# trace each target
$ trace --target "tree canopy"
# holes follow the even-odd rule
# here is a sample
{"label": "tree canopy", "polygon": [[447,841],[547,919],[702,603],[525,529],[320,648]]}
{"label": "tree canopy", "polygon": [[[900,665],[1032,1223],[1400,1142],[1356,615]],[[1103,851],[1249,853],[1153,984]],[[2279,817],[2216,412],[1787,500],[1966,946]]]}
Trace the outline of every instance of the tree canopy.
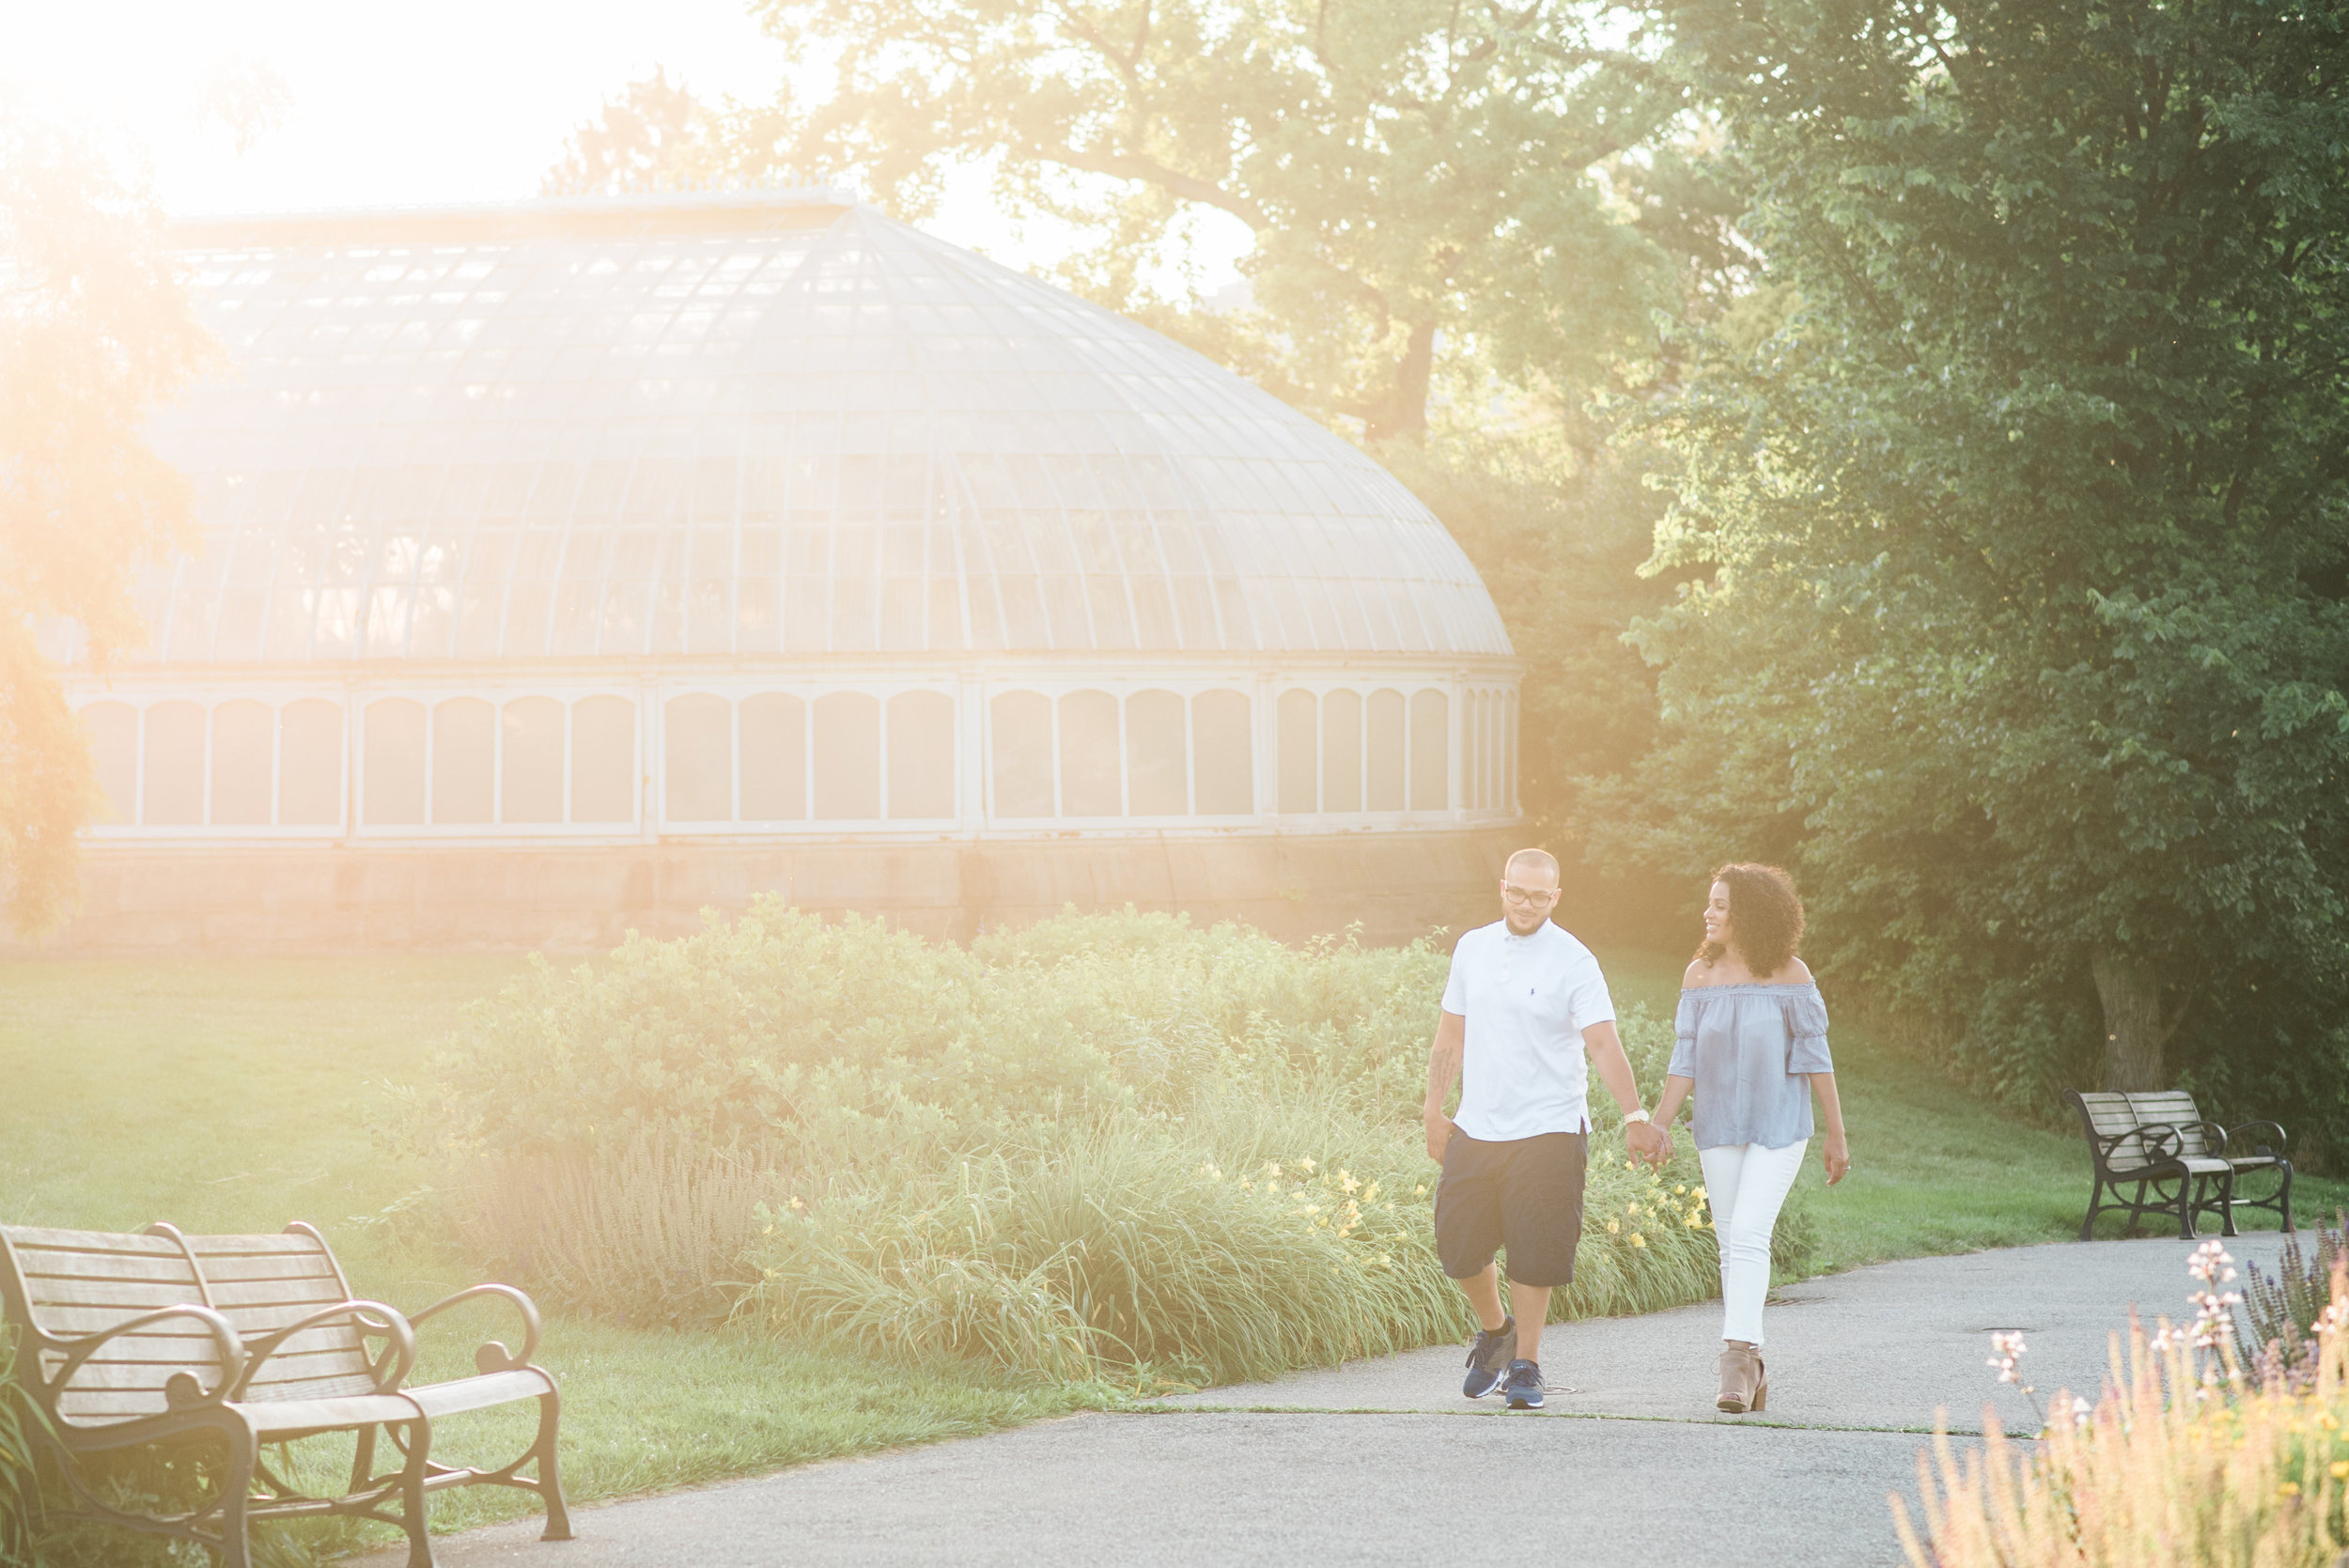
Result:
{"label": "tree canopy", "polygon": [[194,321],[165,247],[161,215],[144,194],[117,180],[88,147],[52,127],[0,111],[0,901],[17,930],[35,935],[61,920],[74,901],[76,836],[101,805],[86,739],[35,640],[35,627],[54,620],[77,622],[96,667],[146,637],[128,595],[131,568],[181,539],[191,515],[187,483],[147,446],[139,429],[147,411],[210,363],[213,342]]}
{"label": "tree canopy", "polygon": [[2349,1128],[2340,1008],[2349,984],[2349,16],[2263,1],[1912,6],[1839,0],[1696,0],[1672,12],[1681,68],[1722,114],[1759,194],[1747,220],[1780,321],[1750,353],[1722,341],[1671,417],[1682,467],[1654,564],[1704,575],[1639,634],[1661,681],[1658,746],[1614,791],[1602,849],[1690,875],[1731,855],[1776,858],[1800,868],[1825,945],[1818,966],[1959,1031],[1965,1058],[2008,1087],[2043,1093],[2059,1082],[2152,1088],[2192,1074],[2224,1094],[2252,1081],[2317,1097],[2336,1135]]}
{"label": "tree canopy", "polygon": [[[1680,112],[1681,93],[1657,70],[1634,13],[1595,3],[1508,5],[1432,0],[988,0],[945,8],[910,0],[765,0],[759,8],[773,34],[837,52],[831,96],[804,104],[788,95],[729,120],[727,156],[739,173],[808,181],[855,181],[909,219],[924,215],[950,165],[992,163],[1012,210],[1061,219],[1089,237],[1068,281],[1221,356],[1299,407],[1351,425],[1372,442],[1422,435],[1441,355],[1463,351],[1571,407],[1609,378],[1614,358],[1646,351],[1653,310],[1672,299],[1673,243],[1704,234],[1708,187],[1680,162],[1632,161]],[[1249,303],[1218,311],[1168,309],[1146,281],[1147,265],[1184,212],[1208,210],[1247,227]]]}

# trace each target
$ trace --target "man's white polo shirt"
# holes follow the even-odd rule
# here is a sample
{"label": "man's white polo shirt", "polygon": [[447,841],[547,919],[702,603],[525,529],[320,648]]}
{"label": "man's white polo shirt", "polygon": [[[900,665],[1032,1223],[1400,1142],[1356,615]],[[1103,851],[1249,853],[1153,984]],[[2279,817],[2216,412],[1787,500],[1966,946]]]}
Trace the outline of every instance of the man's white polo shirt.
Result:
{"label": "man's white polo shirt", "polygon": [[1580,1030],[1615,1017],[1596,958],[1579,940],[1548,920],[1525,938],[1511,934],[1504,921],[1465,933],[1455,946],[1441,1007],[1467,1019],[1462,1092],[1455,1122],[1468,1136],[1482,1141],[1514,1141],[1553,1132],[1581,1132],[1587,1129],[1588,1065]]}

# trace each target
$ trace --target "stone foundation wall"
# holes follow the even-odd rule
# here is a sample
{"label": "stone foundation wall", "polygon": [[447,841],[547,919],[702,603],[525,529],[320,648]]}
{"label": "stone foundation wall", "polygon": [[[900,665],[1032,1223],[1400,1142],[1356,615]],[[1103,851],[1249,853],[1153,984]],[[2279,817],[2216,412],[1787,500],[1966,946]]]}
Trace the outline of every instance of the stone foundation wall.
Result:
{"label": "stone foundation wall", "polygon": [[983,929],[1028,924],[1064,908],[1185,911],[1200,922],[1235,917],[1291,941],[1360,924],[1366,942],[1405,942],[1440,924],[1455,932],[1498,918],[1496,886],[1504,856],[1522,842],[1517,830],[1253,838],[783,846],[660,845],[614,848],[85,848],[82,912],[38,949],[0,941],[0,953],[70,955],[578,951],[608,949],[631,928],[664,937],[694,930],[706,907],[732,914],[767,892],[820,913],[882,915],[925,936],[965,939]]}

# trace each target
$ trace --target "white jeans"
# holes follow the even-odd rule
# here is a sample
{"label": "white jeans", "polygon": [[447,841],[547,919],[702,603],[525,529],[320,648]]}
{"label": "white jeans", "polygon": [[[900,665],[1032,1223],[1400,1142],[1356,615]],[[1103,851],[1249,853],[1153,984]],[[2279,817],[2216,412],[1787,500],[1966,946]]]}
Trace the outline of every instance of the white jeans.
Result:
{"label": "white jeans", "polygon": [[1800,1169],[1808,1140],[1773,1150],[1754,1144],[1719,1146],[1699,1151],[1718,1244],[1724,1309],[1722,1339],[1746,1341],[1758,1347],[1764,1343],[1763,1313],[1770,1279],[1772,1234],[1780,1210]]}

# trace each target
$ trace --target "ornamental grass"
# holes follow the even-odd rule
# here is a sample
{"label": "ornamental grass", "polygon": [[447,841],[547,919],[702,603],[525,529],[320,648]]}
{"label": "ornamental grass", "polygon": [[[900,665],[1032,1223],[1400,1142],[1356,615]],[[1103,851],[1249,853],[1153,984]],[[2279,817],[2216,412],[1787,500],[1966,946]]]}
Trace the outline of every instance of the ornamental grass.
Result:
{"label": "ornamental grass", "polygon": [[[724,1320],[748,1332],[908,1355],[943,1351],[1041,1379],[1118,1378],[1143,1389],[1234,1381],[1460,1337],[1471,1322],[1436,1261],[1419,1100],[1448,958],[1433,941],[1383,950],[1333,939],[1293,949],[1245,927],[1138,914],[1066,916],[957,949],[854,919],[832,924],[770,901],[678,941],[633,939],[603,962],[565,970],[542,963],[475,1017],[410,1104],[405,1134],[473,1172],[437,1198],[436,1232],[551,1300],[635,1321]],[[1578,1280],[1554,1301],[1559,1317],[1640,1312],[1716,1294],[1717,1251],[1691,1149],[1661,1175],[1629,1165],[1606,1093],[1598,1089]],[[1655,1093],[1672,1043],[1670,1025],[1633,1007],[1618,1022],[1644,1088]],[[1781,1265],[1797,1267],[1811,1232],[1799,1207],[1781,1222]]]}
{"label": "ornamental grass", "polygon": [[[2114,1335],[2110,1381],[2097,1403],[2061,1392],[2036,1442],[2019,1445],[1989,1423],[1979,1453],[1959,1454],[1943,1434],[1920,1466],[1922,1529],[1895,1496],[1895,1520],[1911,1568],[2336,1568],[2349,1546],[2343,1511],[2349,1478],[2349,1275],[2337,1267],[2306,1358],[2313,1376],[2284,1369],[2271,1354],[2248,1361],[2234,1348],[2231,1260],[2214,1241],[2196,1254],[2195,1321],[2178,1328],[2163,1319],[2150,1334],[2134,1317],[2126,1336]],[[2020,1345],[2009,1343],[1993,1361],[2011,1381]]]}

